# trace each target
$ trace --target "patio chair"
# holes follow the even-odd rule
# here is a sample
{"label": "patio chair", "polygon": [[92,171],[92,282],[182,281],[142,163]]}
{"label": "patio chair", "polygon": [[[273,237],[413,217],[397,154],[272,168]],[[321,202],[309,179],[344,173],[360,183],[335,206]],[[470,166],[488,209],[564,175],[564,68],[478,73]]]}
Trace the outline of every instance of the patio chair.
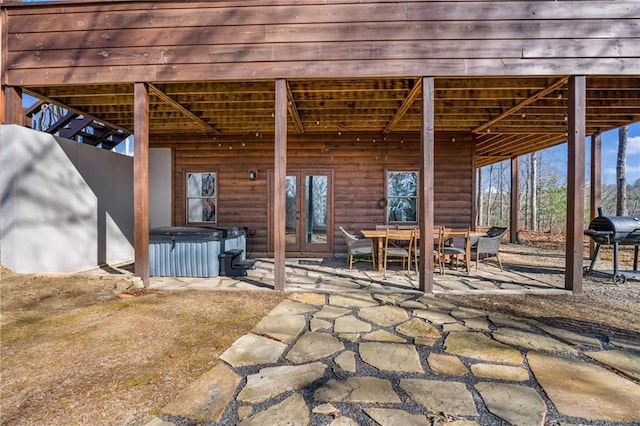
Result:
{"label": "patio chair", "polygon": [[[442,255],[443,239],[443,231],[442,227],[433,227],[433,256],[434,264],[438,263],[437,264],[440,271],[440,274],[444,274],[444,260]],[[413,245],[413,255],[415,267],[416,271],[418,271],[418,262],[420,255],[419,242],[419,238],[417,238],[414,230]]]}
{"label": "patio chair", "polygon": [[[372,267],[375,271],[375,265],[376,251],[375,251],[372,239],[358,237],[348,232],[343,227],[339,227],[344,236],[347,244],[349,270],[351,270],[354,262],[361,261],[367,261],[372,263]],[[367,258],[360,258],[364,255],[369,257]]]}
{"label": "patio chair", "polygon": [[464,259],[466,272],[470,273],[470,258],[471,254],[470,233],[470,229],[468,228],[443,228],[443,240],[444,242],[441,251],[443,257],[449,256],[455,259],[455,266],[457,269],[460,258]]}
{"label": "patio chair", "polygon": [[384,260],[383,271],[386,278],[387,265],[388,261],[398,261],[402,262],[402,269],[404,269],[406,263],[407,271],[408,273],[411,268],[411,263],[412,257],[411,253],[413,246],[413,239],[415,234],[415,230],[407,230],[387,229],[386,232],[384,248]]}
{"label": "patio chair", "polygon": [[500,270],[504,270],[503,269],[499,255],[499,250],[502,240],[508,229],[507,228],[493,227],[488,231],[487,236],[479,237],[477,242],[471,247],[471,251],[475,257],[475,269],[478,270],[478,265],[481,257],[487,258],[493,256],[497,259]]}
{"label": "patio chair", "polygon": [[492,226],[487,232],[487,237],[505,236],[503,235],[505,235],[508,229],[507,227],[502,227]]}

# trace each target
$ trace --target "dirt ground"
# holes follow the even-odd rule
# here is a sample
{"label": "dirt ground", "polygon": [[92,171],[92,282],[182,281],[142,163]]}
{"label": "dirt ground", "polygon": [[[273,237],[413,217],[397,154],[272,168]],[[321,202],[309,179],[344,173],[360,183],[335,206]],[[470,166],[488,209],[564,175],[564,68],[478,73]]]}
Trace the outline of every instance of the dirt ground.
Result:
{"label": "dirt ground", "polygon": [[[189,383],[211,368],[217,356],[236,339],[247,332],[283,298],[282,294],[270,290],[245,292],[241,291],[191,292],[132,291],[116,298],[113,290],[123,279],[98,277],[20,275],[0,268],[0,348],[1,360],[0,423],[4,425],[39,425],[100,424],[143,425]],[[615,286],[609,279],[594,277],[584,280],[584,295],[577,296],[447,296],[449,300],[472,307],[540,320],[549,324],[610,335],[640,345],[640,281]],[[503,255],[503,262],[524,268],[533,263],[543,266],[541,274],[550,280],[563,280],[563,258],[561,252],[520,253],[513,247]]]}
{"label": "dirt ground", "polygon": [[[458,298],[456,302],[493,311],[542,321],[547,323],[602,335],[614,336],[623,340],[629,340],[640,347],[640,273],[634,275],[633,280],[628,272],[629,281],[623,284],[615,284],[610,274],[612,267],[612,248],[603,246],[592,274],[584,276],[582,282],[583,294],[576,296],[540,296],[536,295],[518,296],[472,296]],[[500,257],[508,269],[520,272],[548,283],[554,283],[560,288],[564,287],[565,260],[564,251],[564,234],[537,233],[524,231],[520,235],[523,245],[502,245]],[[633,249],[628,246],[620,248],[619,267],[621,271],[632,269]],[[584,256],[588,258],[589,248],[588,239],[585,239]]]}
{"label": "dirt ground", "polygon": [[1,361],[0,423],[4,425],[108,425],[144,424],[183,388],[210,368],[218,355],[240,336],[245,334],[282,299],[283,295],[272,291],[169,292],[139,291],[132,297],[115,297],[112,290],[119,280],[110,278],[52,277],[13,274],[5,269],[0,271],[1,311],[0,345]]}
{"label": "dirt ground", "polygon": [[[614,284],[610,277],[596,275],[583,278],[583,295],[516,295],[484,296],[480,295],[468,296],[447,296],[443,298],[459,305],[528,320],[538,321],[548,325],[602,338],[611,338],[628,343],[636,347],[640,346],[640,280],[631,280],[624,284]],[[554,282],[561,287],[564,283],[564,273],[548,272],[554,268],[545,266],[546,272],[537,274],[537,278],[546,282]],[[538,265],[547,265],[551,262],[547,256],[537,259]],[[505,256],[503,263],[512,262],[516,256]]]}

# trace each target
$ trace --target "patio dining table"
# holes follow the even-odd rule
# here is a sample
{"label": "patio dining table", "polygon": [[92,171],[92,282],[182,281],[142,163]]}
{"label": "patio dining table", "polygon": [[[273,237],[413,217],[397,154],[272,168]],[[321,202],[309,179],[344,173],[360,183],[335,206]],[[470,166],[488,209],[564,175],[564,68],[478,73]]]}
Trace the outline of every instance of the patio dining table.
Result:
{"label": "patio dining table", "polygon": [[[386,229],[365,229],[360,231],[361,235],[366,238],[371,238],[373,241],[375,247],[377,247],[376,251],[378,270],[379,272],[383,272],[384,254],[383,246],[386,235]],[[471,246],[477,241],[479,237],[485,235],[483,232],[471,231],[470,236],[470,240]],[[420,232],[417,227],[415,236],[418,240],[420,237]]]}

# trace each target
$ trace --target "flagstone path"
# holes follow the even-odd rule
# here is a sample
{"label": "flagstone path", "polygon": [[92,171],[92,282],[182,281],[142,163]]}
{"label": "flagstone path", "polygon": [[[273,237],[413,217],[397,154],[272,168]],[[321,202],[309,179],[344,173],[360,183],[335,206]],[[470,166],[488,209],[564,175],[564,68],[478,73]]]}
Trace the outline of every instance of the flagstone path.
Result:
{"label": "flagstone path", "polygon": [[246,335],[240,338],[222,354],[214,367],[177,396],[150,425],[193,424],[228,425],[421,425],[444,424],[457,426],[510,424],[536,426],[582,424],[599,425],[640,424],[640,340],[619,346],[606,335],[588,335],[546,325],[533,319],[511,318],[489,312],[466,308],[428,296],[404,294],[331,294],[299,293],[290,295]]}

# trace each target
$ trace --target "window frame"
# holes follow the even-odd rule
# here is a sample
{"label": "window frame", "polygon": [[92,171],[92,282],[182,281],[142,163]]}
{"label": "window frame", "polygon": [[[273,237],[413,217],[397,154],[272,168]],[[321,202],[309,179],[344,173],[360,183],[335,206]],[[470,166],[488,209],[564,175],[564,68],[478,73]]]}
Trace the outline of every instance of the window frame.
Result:
{"label": "window frame", "polygon": [[[184,171],[184,212],[185,223],[187,226],[202,225],[217,225],[218,221],[219,206],[218,187],[219,174],[218,170],[213,170],[208,168],[206,169],[189,169]],[[214,207],[214,220],[210,221],[191,221],[189,213],[189,201],[196,199],[212,199]],[[189,176],[194,174],[202,175],[209,174],[213,175],[213,196],[189,196]]]}
{"label": "window frame", "polygon": [[[419,204],[420,186],[420,171],[412,169],[385,169],[384,183],[385,197],[385,224],[400,224],[415,225],[419,224],[420,211],[419,210],[420,202]],[[416,188],[416,196],[391,196],[389,193],[389,175],[393,173],[404,173],[408,174],[410,173],[415,174],[417,187]],[[389,219],[390,213],[391,199],[411,199],[415,200],[415,210],[416,214],[415,221],[392,221]]]}

